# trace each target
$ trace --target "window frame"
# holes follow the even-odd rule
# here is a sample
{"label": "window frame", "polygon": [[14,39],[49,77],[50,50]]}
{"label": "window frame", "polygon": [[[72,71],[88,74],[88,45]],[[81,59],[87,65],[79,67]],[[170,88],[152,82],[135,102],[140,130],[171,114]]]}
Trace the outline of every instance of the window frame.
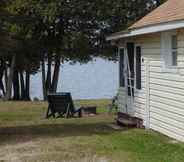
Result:
{"label": "window frame", "polygon": [[[168,72],[177,73],[178,71],[178,59],[176,61],[176,65],[173,65],[173,52],[176,52],[176,56],[177,54],[178,56],[178,45],[176,49],[173,49],[173,44],[172,39],[173,35],[174,37],[175,35],[177,39],[177,33],[176,31],[171,31],[169,32],[162,32],[161,35],[161,59],[163,63],[162,66],[162,72]],[[178,43],[178,39],[175,40],[177,40],[177,45]],[[177,56],[175,57],[178,58]]]}

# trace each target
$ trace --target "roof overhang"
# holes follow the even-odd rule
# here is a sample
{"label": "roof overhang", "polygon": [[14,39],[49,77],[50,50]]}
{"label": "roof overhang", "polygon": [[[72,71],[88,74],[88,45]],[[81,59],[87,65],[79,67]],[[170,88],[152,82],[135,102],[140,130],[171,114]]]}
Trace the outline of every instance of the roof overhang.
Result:
{"label": "roof overhang", "polygon": [[180,28],[184,28],[184,20],[180,21],[173,21],[171,22],[158,24],[149,26],[145,26],[141,28],[130,29],[130,30],[122,32],[115,33],[107,37],[106,38],[107,41],[116,40],[124,38],[137,36],[141,35],[154,33],[161,32],[165,31],[178,29]]}

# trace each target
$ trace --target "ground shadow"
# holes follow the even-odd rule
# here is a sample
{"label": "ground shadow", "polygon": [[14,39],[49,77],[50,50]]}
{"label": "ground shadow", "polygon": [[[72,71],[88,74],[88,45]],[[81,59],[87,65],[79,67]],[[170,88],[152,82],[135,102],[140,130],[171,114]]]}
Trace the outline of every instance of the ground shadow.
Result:
{"label": "ground shadow", "polygon": [[107,126],[107,123],[91,123],[83,124],[74,123],[70,124],[46,124],[36,125],[24,126],[8,127],[0,128],[0,145],[2,145],[8,142],[8,143],[15,142],[23,142],[35,139],[36,138],[58,137],[63,137],[78,136],[82,136],[101,135],[107,135],[113,133],[117,131]]}

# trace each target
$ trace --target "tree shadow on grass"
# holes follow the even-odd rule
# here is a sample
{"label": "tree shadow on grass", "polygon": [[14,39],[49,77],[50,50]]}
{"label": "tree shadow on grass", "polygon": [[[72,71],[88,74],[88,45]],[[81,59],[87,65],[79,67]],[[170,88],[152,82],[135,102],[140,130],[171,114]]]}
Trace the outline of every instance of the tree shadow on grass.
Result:
{"label": "tree shadow on grass", "polygon": [[75,123],[73,124],[48,124],[36,125],[24,126],[8,127],[0,128],[0,145],[11,143],[24,142],[36,139],[37,138],[59,137],[67,137],[82,136],[101,135],[108,135],[118,131],[109,127],[104,123],[97,123],[79,124]]}

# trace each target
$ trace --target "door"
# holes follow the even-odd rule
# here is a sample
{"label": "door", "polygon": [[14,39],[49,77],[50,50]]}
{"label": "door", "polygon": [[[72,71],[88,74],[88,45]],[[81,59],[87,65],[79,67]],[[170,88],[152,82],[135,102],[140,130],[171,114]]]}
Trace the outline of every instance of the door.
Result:
{"label": "door", "polygon": [[127,85],[125,85],[127,89],[126,96],[127,94],[127,103],[126,105],[127,109],[127,113],[131,115],[132,114],[134,113],[134,106],[133,108],[134,102],[134,89],[135,79],[134,75],[135,77],[134,66],[134,43],[127,43],[127,47],[126,56],[124,57],[126,57],[125,61],[126,59],[126,63],[125,66],[126,64],[125,70],[126,68],[125,79],[126,83],[125,84]]}

